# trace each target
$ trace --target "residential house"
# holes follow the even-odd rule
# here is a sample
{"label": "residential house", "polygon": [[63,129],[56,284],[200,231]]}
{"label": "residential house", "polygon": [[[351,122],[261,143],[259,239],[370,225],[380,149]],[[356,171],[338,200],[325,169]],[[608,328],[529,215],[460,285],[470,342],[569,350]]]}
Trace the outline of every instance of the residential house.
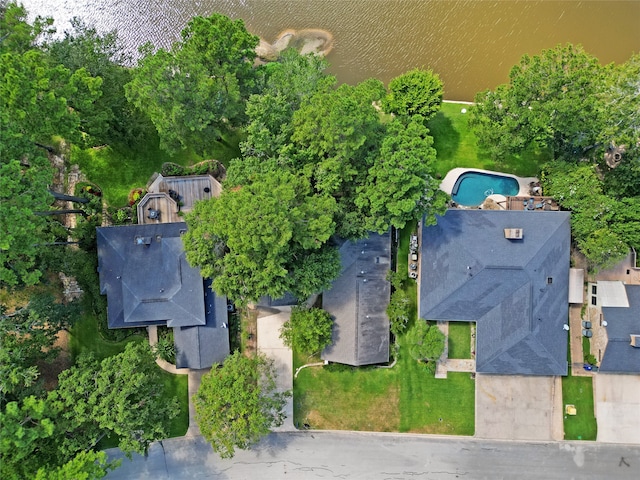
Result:
{"label": "residential house", "polygon": [[605,281],[598,281],[597,286],[597,300],[602,312],[601,324],[605,327],[607,339],[606,347],[598,371],[605,373],[640,374],[640,285],[626,285],[621,282]]}
{"label": "residential house", "polygon": [[346,241],[340,249],[342,268],[340,276],[334,281],[331,288],[323,294],[322,307],[330,313],[334,321],[332,342],[322,353],[322,359],[326,361],[358,366],[389,362],[389,321],[386,312],[390,297],[390,284],[386,279],[391,259],[390,246],[390,232],[382,235],[372,234],[367,238],[356,242]]}
{"label": "residential house", "polygon": [[186,260],[181,236],[187,229],[186,223],[178,221],[178,207],[189,210],[197,199],[204,199],[219,191],[217,181],[210,176],[168,177],[158,176],[138,206],[139,225],[97,228],[98,264],[101,293],[107,295],[109,328],[125,328],[164,325],[173,329],[176,352],[176,367],[202,369],[224,360],[229,353],[229,336],[227,326],[227,300],[211,291],[211,281],[203,279],[198,268],[191,267]]}
{"label": "residential house", "polygon": [[433,225],[422,226],[419,285],[419,318],[430,320],[476,322],[476,372],[488,374],[554,376],[567,374],[568,313],[570,248],[570,213],[563,212],[497,211],[450,209]]}

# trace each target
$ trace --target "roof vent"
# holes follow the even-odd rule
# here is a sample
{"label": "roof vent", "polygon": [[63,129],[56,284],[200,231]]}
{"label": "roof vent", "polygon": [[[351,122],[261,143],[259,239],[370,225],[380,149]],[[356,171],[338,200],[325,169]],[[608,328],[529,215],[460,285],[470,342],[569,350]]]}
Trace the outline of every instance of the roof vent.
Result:
{"label": "roof vent", "polygon": [[147,236],[148,237],[142,236],[136,236],[134,240],[136,245],[143,245],[148,246],[152,243],[152,238]]}
{"label": "roof vent", "polygon": [[519,228],[505,228],[504,231],[504,235],[506,239],[515,240],[519,239],[523,239],[523,229]]}
{"label": "roof vent", "polygon": [[636,348],[640,348],[640,335],[638,334],[630,334],[631,339],[630,344],[632,346]]}

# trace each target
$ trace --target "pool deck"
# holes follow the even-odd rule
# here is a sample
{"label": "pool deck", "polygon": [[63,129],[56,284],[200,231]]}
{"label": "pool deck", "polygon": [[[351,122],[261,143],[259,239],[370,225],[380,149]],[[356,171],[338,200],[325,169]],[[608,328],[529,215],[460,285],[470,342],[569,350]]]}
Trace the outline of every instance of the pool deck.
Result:
{"label": "pool deck", "polygon": [[455,168],[450,170],[442,181],[439,188],[447,194],[452,195],[453,189],[457,180],[463,173],[472,172],[476,172],[513,178],[517,180],[520,188],[519,193],[515,196],[530,197],[530,185],[533,181],[535,183],[539,181],[536,177],[520,177],[510,174],[499,172],[470,168]]}

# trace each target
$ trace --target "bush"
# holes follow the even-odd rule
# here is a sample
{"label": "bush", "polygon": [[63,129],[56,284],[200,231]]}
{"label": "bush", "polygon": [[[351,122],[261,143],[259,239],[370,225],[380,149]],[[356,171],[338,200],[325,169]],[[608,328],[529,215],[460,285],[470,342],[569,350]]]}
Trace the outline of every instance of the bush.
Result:
{"label": "bush", "polygon": [[179,176],[186,175],[186,168],[178,164],[171,162],[164,162],[161,168],[161,174],[164,176]]}
{"label": "bush", "polygon": [[171,329],[164,327],[158,327],[158,341],[154,348],[154,354],[163,360],[172,364],[175,364],[176,358],[176,350],[174,342],[173,333]]}
{"label": "bush", "polygon": [[597,364],[597,360],[595,356],[594,355],[589,353],[584,355],[584,362],[590,365],[595,365]]}
{"label": "bush", "polygon": [[323,369],[327,370],[329,372],[352,372],[354,371],[356,367],[355,367],[348,365],[337,363],[328,363],[323,366]]}

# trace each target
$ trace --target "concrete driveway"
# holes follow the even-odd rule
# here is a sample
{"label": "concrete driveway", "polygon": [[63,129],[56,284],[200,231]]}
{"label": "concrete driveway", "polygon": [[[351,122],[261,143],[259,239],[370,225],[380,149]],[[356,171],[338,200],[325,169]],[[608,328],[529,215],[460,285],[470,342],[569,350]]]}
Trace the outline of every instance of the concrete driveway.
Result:
{"label": "concrete driveway", "polygon": [[564,436],[562,410],[562,389],[560,377],[546,377],[476,374],[476,422],[475,437],[511,440],[536,440],[541,441],[562,440]]}
{"label": "concrete driveway", "polygon": [[[292,352],[289,348],[285,346],[280,338],[280,329],[285,322],[290,318],[291,312],[291,307],[285,306],[286,307],[270,308],[264,311],[260,311],[257,321],[257,345],[258,351],[262,352],[266,357],[272,359],[277,373],[277,378],[276,380],[279,391],[292,391],[293,387],[293,363]],[[274,431],[280,431],[295,430],[293,423],[293,399],[290,397],[285,408],[285,412],[287,417],[281,427],[274,429]]]}
{"label": "concrete driveway", "polygon": [[640,375],[622,375],[599,373],[594,376],[594,399],[598,430],[597,435],[597,441],[602,442],[640,444]]}

